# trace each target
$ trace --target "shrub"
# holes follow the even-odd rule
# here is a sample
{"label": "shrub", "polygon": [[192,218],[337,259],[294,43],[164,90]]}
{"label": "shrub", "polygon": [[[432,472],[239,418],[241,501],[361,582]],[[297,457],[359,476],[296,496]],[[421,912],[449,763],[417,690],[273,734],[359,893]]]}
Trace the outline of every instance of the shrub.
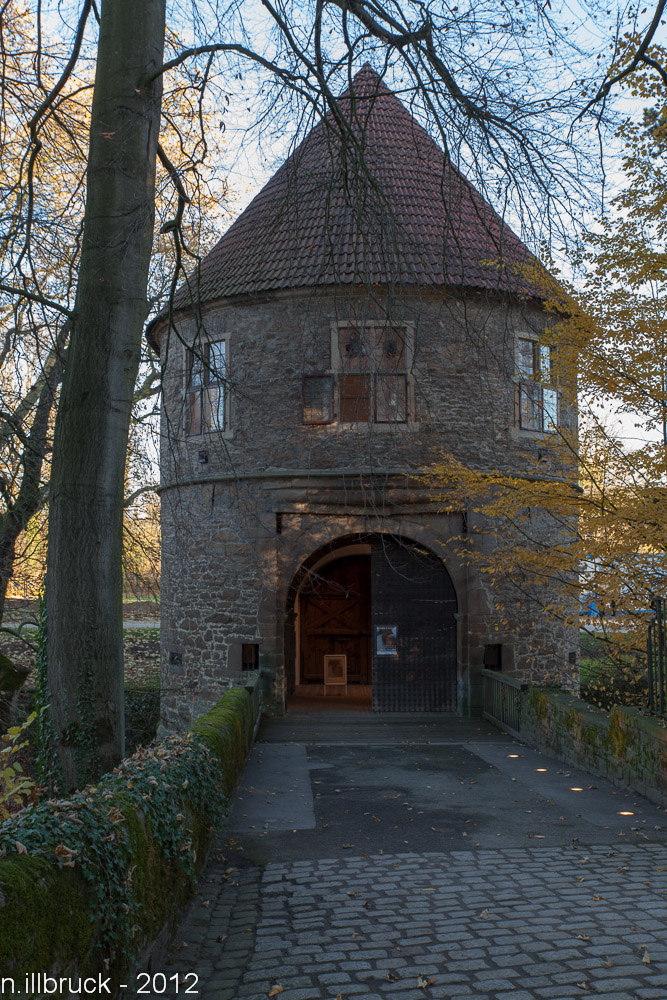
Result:
{"label": "shrub", "polygon": [[[26,970],[64,968],[74,962],[82,973],[128,968],[134,956],[162,927],[172,911],[187,899],[212,834],[228,804],[252,738],[253,712],[249,694],[242,690],[228,692],[214,708],[195,723],[190,732],[169,737],[135,753],[95,786],[88,786],[65,799],[46,799],[0,825],[0,945],[0,964],[4,975],[23,976]],[[49,922],[27,941],[15,931],[27,921],[38,897],[40,909],[61,921],[72,922],[72,936],[50,935]]]}

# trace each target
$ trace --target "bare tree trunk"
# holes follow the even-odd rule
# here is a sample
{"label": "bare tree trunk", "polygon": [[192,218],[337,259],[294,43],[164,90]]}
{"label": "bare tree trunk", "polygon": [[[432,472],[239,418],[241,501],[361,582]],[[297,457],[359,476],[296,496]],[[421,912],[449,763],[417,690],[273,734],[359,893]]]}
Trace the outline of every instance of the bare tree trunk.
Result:
{"label": "bare tree trunk", "polygon": [[119,762],[124,750],[121,550],[124,475],[129,423],[147,305],[147,284],[154,220],[155,169],[162,84],[160,75],[149,85],[144,81],[162,66],[166,0],[103,0],[92,112],[87,177],[87,199],[78,286],[67,361],[56,422],[51,482],[47,568],[48,681],[56,746],[68,788],[94,780]]}
{"label": "bare tree trunk", "polygon": [[7,592],[12,573],[15,551],[15,545],[16,537],[12,537],[14,532],[5,525],[5,517],[0,518],[0,624],[4,619],[4,614]]}
{"label": "bare tree trunk", "polygon": [[0,517],[0,624],[3,620],[7,589],[13,573],[17,539],[27,526],[31,518],[38,512],[45,502],[44,490],[42,484],[42,471],[49,444],[49,427],[57,390],[62,378],[63,368],[63,356],[68,329],[64,328],[60,333],[44,371],[31,425],[27,436],[22,432],[18,434],[22,447],[21,464],[22,468],[21,485],[15,500]]}

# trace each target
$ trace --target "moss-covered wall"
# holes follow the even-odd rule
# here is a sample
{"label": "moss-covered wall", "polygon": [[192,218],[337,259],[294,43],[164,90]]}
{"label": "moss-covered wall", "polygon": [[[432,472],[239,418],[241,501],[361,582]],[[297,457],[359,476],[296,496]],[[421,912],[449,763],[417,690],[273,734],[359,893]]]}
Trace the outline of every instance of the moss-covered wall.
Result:
{"label": "moss-covered wall", "polygon": [[255,715],[252,696],[247,690],[232,689],[186,733],[167,738],[129,758],[95,787],[88,787],[64,800],[43,802],[0,825],[0,966],[5,996],[9,997],[8,978],[13,977],[17,991],[27,997],[35,994],[25,988],[26,974],[41,973],[56,977],[107,976],[114,994],[139,955],[166,928],[175,924],[191,892],[212,837],[233,792],[253,738]]}
{"label": "moss-covered wall", "polygon": [[663,720],[642,715],[638,709],[621,707],[608,712],[596,708],[566,693],[542,688],[532,687],[523,693],[521,717],[521,739],[567,762],[635,791],[662,805],[667,805],[667,728]]}

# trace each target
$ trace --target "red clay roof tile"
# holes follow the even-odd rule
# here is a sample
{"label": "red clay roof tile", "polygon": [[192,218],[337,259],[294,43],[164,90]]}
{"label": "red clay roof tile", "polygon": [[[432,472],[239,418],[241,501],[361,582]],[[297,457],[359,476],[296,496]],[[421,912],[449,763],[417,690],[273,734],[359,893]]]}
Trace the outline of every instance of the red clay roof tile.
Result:
{"label": "red clay roof tile", "polygon": [[198,282],[195,276],[177,292],[175,305],[182,308],[190,302],[198,283],[199,302],[256,292],[318,285],[390,283],[472,287],[485,290],[533,294],[538,292],[527,273],[537,264],[530,252],[459,171],[368,64],[355,75],[351,86],[337,101],[347,126],[342,134],[331,113],[319,123],[262,189],[202,263]]}

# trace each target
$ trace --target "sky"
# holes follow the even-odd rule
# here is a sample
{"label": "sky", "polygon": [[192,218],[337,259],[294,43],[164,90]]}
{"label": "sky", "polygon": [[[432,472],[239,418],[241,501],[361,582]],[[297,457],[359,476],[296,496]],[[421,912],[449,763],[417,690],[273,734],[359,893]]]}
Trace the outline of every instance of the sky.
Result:
{"label": "sky", "polygon": [[[457,44],[450,45],[451,64],[462,87],[474,87],[479,66],[488,65],[489,107],[500,107],[507,115],[512,91],[523,92],[526,112],[521,120],[527,128],[542,128],[539,116],[539,86],[559,109],[552,135],[543,134],[544,148],[554,163],[559,150],[554,137],[574,117],[566,96],[573,79],[583,76],[591,94],[610,56],[609,44],[619,26],[631,23],[636,9],[629,3],[618,7],[553,0],[545,5],[562,27],[560,44],[544,52],[543,35],[530,36],[536,22],[527,17],[532,5],[525,0],[476,0],[472,9],[465,2],[432,4],[430,9],[448,13],[442,29],[457,32]],[[550,238],[555,257],[562,265],[561,244],[595,224],[596,200],[601,194],[602,165],[609,197],[622,181],[618,144],[610,128],[597,136],[591,122],[579,125],[575,140],[583,149],[588,144],[589,159],[580,165],[590,178],[583,187],[592,200],[574,196],[572,217],[560,218],[561,229],[550,230],[540,210],[539,192],[521,205],[521,183],[508,182],[487,158],[479,155],[479,144],[474,134],[462,136],[460,151],[462,169],[490,201],[509,196],[506,219],[533,249],[540,238]],[[230,217],[238,215],[288,154],[298,133],[296,109],[290,108],[271,117],[262,132],[255,125],[262,109],[254,73],[245,71],[238,78],[228,71],[211,91],[212,108],[224,130],[224,172],[235,194]],[[190,6],[171,4],[172,23],[186,46],[196,39],[215,40],[228,36],[234,19],[241,10],[249,41],[258,50],[272,52],[268,13],[260,0],[248,0],[223,12],[219,0],[189,0]],[[72,28],[80,4],[54,1],[44,3],[47,29],[57,35]],[[444,102],[439,115],[453,148],[466,123],[460,116],[448,115]],[[605,401],[611,420],[617,419],[629,444],[642,436],[630,415],[614,415],[614,401]],[[616,92],[612,103],[617,115],[641,113],[639,104]],[[539,77],[531,83],[522,56],[541,60]],[[503,31],[501,21],[507,8],[518,18],[516,30]],[[638,17],[640,30],[650,21],[653,9],[640,7]],[[387,83],[394,88],[405,80],[405,73],[388,72]],[[302,16],[310,10],[308,4],[296,2],[291,8]],[[502,93],[493,91],[494,80],[509,80]],[[221,231],[230,223],[228,210],[220,219]],[[332,87],[335,93],[344,88],[343,75]],[[329,52],[335,55],[341,46],[329,40]],[[667,35],[663,24],[657,42],[666,43]],[[301,32],[300,44],[308,44],[307,32]],[[524,22],[530,30],[524,35],[518,30]],[[356,68],[369,56],[361,53]],[[494,181],[485,190],[483,184],[489,177]],[[563,146],[563,157],[571,154]],[[409,2],[400,6],[408,12]],[[380,57],[370,52],[371,61]]]}

